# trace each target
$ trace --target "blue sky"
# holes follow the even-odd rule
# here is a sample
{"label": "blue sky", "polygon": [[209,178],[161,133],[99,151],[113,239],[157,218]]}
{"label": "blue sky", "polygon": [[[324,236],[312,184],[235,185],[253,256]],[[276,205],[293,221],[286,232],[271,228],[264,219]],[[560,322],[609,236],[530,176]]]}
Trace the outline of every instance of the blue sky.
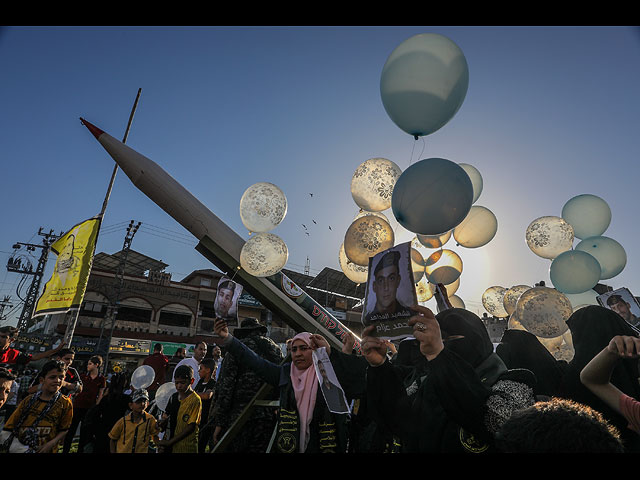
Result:
{"label": "blue sky", "polygon": [[[239,199],[246,188],[260,180],[277,184],[290,202],[285,220],[273,231],[289,245],[289,269],[302,271],[308,257],[312,274],[327,266],[338,269],[338,250],[357,209],[348,188],[356,166],[371,157],[386,157],[404,169],[421,158],[438,157],[475,166],[483,176],[484,190],[476,204],[492,209],[498,220],[498,234],[488,245],[474,250],[447,244],[462,257],[464,266],[458,295],[475,311],[482,311],[481,296],[485,288],[547,281],[550,262],[531,253],[523,238],[529,222],[544,215],[560,215],[563,206],[572,196],[588,193],[602,197],[612,209],[612,222],[604,234],[623,244],[629,260],[623,273],[605,282],[615,288],[625,286],[640,296],[637,208],[640,94],[640,31],[634,27],[149,27],[0,27],[0,57],[3,67],[0,79],[0,137],[3,179],[0,197],[4,219],[0,231],[0,298],[10,294],[15,305],[19,276],[4,269],[15,241],[39,243],[38,229],[62,231],[100,211],[114,162],[78,119],[86,119],[121,140],[139,87],[142,92],[127,144],[159,164],[245,239],[249,237],[239,218]],[[463,50],[469,67],[469,88],[461,109],[445,127],[416,141],[390,121],[381,102],[379,87],[381,69],[392,49],[419,32],[445,34]],[[128,221],[143,222],[131,248],[168,263],[174,281],[211,264],[194,249],[195,239],[118,172],[97,249],[111,254],[121,249]],[[411,239],[396,224],[399,238]],[[306,236],[302,223],[316,228]]]}

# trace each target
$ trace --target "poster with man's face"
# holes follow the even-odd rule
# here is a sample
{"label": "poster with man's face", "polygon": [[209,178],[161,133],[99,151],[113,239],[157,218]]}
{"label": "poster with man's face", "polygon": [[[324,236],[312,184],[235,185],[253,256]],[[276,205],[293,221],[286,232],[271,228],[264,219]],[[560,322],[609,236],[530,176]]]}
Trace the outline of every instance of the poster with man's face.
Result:
{"label": "poster with man's face", "polygon": [[637,329],[640,328],[640,305],[636,299],[631,293],[628,288],[623,287],[613,291],[602,294],[597,297],[597,300],[600,305],[610,309],[617,313],[628,323]]}
{"label": "poster with man's face", "polygon": [[214,304],[214,310],[217,318],[224,319],[228,324],[233,325],[237,324],[238,320],[237,303],[243,289],[242,285],[235,282],[226,277],[222,277],[218,283],[216,297]]}
{"label": "poster with man's face", "polygon": [[362,322],[365,326],[375,325],[374,336],[391,340],[397,340],[413,334],[413,330],[407,323],[410,317],[414,314],[410,307],[418,303],[417,302],[410,257],[411,241],[393,247],[370,258],[369,265],[369,271],[363,311]]}
{"label": "poster with man's face", "polygon": [[325,347],[321,347],[312,352],[313,363],[322,393],[329,410],[334,413],[350,413],[350,409],[347,403],[347,400],[343,390],[338,380]]}

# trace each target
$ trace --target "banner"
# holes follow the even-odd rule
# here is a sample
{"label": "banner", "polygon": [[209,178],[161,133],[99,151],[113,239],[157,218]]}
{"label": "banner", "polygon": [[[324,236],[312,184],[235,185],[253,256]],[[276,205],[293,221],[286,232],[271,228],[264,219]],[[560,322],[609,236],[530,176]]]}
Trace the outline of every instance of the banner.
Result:
{"label": "banner", "polygon": [[76,225],[51,245],[51,251],[58,256],[51,279],[47,283],[42,294],[36,304],[33,317],[53,313],[62,313],[79,308],[82,302],[92,264],[100,222],[100,217],[94,217]]}

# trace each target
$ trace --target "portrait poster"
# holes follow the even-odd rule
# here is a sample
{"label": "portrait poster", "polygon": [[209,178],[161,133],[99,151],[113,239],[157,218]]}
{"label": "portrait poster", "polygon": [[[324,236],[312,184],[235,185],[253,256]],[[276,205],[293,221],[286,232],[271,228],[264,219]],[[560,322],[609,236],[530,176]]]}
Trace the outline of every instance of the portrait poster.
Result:
{"label": "portrait poster", "polygon": [[322,392],[329,411],[341,414],[350,413],[350,409],[344,392],[337,378],[325,347],[321,347],[312,352],[314,366],[319,383],[319,386]]}
{"label": "portrait poster", "polygon": [[410,307],[417,304],[417,299],[411,264],[411,242],[406,242],[379,253],[369,260],[368,277],[361,323],[365,326],[375,325],[376,327],[372,335],[381,338],[389,340],[399,340],[413,335],[413,329],[408,324],[409,318],[415,314]]}
{"label": "portrait poster", "polygon": [[243,286],[226,277],[222,277],[217,285],[216,298],[214,302],[214,310],[217,318],[224,319],[228,325],[237,326],[238,322],[238,300],[241,295],[243,290]]}
{"label": "portrait poster", "polygon": [[640,304],[638,301],[632,294],[628,288],[624,287],[597,296],[596,299],[600,305],[617,313],[636,330],[640,331]]}

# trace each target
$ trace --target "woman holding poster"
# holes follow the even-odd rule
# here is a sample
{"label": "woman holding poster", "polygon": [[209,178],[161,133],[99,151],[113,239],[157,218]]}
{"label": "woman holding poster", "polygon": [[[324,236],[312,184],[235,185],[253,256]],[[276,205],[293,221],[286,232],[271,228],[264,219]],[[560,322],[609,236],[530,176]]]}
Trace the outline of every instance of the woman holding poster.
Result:
{"label": "woman holding poster", "polygon": [[[362,351],[370,366],[367,371],[367,401],[374,419],[380,425],[391,431],[399,440],[402,452],[437,453],[473,452],[478,453],[494,451],[493,436],[514,410],[532,405],[535,400],[532,389],[536,378],[527,370],[509,370],[494,352],[492,343],[481,319],[471,312],[455,308],[446,309],[436,316],[426,307],[415,306],[416,314],[407,322],[412,326],[420,356],[412,360],[413,365],[393,365],[386,359],[386,347],[380,339],[369,335],[375,326],[367,327],[363,333]],[[405,342],[401,342],[398,354],[402,355]]]}

